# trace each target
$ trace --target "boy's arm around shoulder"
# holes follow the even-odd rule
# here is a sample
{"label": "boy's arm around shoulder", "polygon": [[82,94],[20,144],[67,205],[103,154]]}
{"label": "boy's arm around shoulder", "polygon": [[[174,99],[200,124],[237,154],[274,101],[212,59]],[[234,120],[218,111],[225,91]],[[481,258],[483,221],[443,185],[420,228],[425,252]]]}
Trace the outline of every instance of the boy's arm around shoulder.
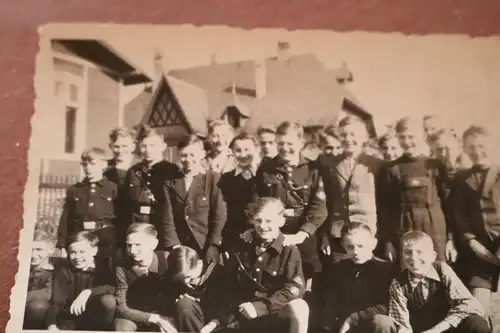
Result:
{"label": "boy's arm around shoulder", "polygon": [[302,263],[300,253],[297,247],[295,245],[291,246],[284,246],[282,254],[285,261],[284,278],[284,283],[282,287],[271,295],[271,296],[252,302],[257,312],[257,316],[261,316],[278,311],[285,306],[291,301],[295,299],[301,298],[304,294],[306,286],[302,268]]}

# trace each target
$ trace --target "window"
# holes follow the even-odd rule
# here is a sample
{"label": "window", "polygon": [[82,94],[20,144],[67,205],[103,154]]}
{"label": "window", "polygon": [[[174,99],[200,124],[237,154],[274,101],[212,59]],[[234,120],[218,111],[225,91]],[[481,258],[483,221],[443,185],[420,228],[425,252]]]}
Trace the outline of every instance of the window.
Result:
{"label": "window", "polygon": [[65,152],[70,154],[75,153],[76,130],[76,121],[77,109],[73,107],[69,106],[70,107],[66,107],[65,122]]}

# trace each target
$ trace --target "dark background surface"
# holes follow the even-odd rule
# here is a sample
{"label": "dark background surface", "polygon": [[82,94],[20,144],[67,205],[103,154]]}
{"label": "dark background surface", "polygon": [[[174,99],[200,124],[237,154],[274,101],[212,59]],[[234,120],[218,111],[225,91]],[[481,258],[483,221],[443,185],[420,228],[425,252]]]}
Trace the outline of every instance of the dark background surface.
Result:
{"label": "dark background surface", "polygon": [[9,319],[9,297],[18,265],[17,254],[19,231],[22,226],[23,205],[22,198],[27,175],[27,158],[30,129],[30,119],[34,111],[33,106],[34,98],[33,79],[35,67],[35,57],[38,50],[38,27],[51,22],[79,22],[165,24],[226,25],[245,28],[266,27],[296,29],[330,29],[338,31],[349,31],[356,30],[386,32],[396,31],[407,34],[428,34],[441,33],[480,36],[500,35],[500,1],[496,0],[341,0],[237,0],[205,0],[201,1],[163,0],[134,1],[130,0],[85,1],[79,0],[0,0],[0,108],[1,112],[0,131],[0,231],[3,236],[0,240],[0,327],[3,331]]}

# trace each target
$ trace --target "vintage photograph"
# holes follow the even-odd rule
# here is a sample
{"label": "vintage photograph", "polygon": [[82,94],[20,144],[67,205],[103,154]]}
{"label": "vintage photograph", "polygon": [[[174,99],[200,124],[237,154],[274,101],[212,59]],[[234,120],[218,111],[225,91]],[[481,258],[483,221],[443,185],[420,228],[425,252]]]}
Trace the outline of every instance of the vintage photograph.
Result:
{"label": "vintage photograph", "polygon": [[319,30],[243,29],[215,26],[172,26],[93,24],[51,24],[41,27],[34,83],[36,97],[28,159],[29,176],[24,196],[24,227],[20,236],[18,273],[11,297],[11,317],[7,331],[131,331],[154,332],[412,333],[475,333],[500,332],[500,298],[497,293],[500,270],[500,187],[499,118],[500,39],[450,35],[409,36],[397,33],[340,32]]}

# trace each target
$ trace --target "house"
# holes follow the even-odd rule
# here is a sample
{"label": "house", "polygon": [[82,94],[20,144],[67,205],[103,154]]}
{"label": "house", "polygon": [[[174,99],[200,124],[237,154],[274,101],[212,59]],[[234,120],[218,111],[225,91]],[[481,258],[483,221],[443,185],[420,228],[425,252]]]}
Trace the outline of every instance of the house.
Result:
{"label": "house", "polygon": [[164,134],[168,145],[176,145],[181,138],[188,134],[207,135],[207,122],[216,119],[225,119],[234,129],[254,130],[260,125],[279,123],[286,120],[299,122],[304,125],[307,136],[311,139],[320,127],[330,124],[336,124],[342,116],[349,114],[359,117],[365,122],[371,137],[376,136],[372,115],[366,111],[347,88],[348,83],[352,81],[352,74],[344,63],[338,70],[330,70],[313,54],[287,56],[287,43],[279,43],[278,56],[254,61],[244,61],[233,63],[218,63],[214,62],[209,65],[183,69],[172,70],[164,73],[161,63],[161,54],[155,58],[156,78],[155,84],[141,93],[125,107],[125,122],[127,126],[132,126],[140,122],[156,128]]}
{"label": "house", "polygon": [[55,174],[60,176],[80,174],[79,157],[83,149],[94,146],[107,148],[110,128],[124,125],[124,102],[123,89],[127,86],[151,82],[150,78],[105,42],[98,40],[52,39],[41,43],[39,75],[43,75],[43,87],[37,94],[41,107],[37,111],[37,124],[43,123],[41,143],[37,145],[37,153],[42,159],[41,173]]}

